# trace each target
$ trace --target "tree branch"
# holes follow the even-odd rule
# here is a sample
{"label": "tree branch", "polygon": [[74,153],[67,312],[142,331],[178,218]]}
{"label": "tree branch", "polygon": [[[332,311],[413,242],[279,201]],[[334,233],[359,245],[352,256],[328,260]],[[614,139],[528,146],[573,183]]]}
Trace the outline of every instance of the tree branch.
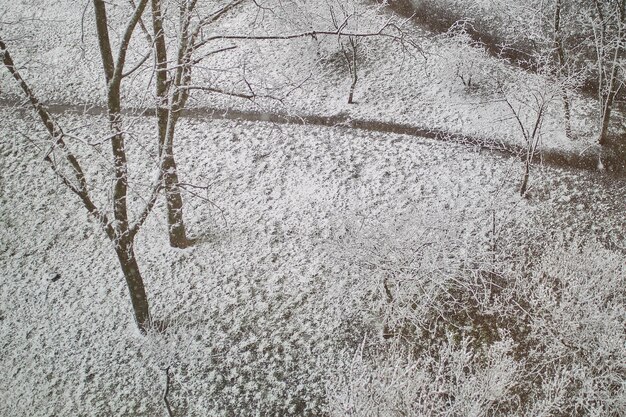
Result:
{"label": "tree branch", "polygon": [[124,78],[129,76],[140,68],[148,59],[152,54],[152,49],[150,49],[146,55],[130,70],[125,73],[122,74],[121,77]]}
{"label": "tree branch", "polygon": [[184,86],[180,87],[181,89],[192,90],[197,90],[222,94],[235,97],[247,99],[252,100],[257,96],[253,94],[242,93],[227,91],[219,88],[203,86],[197,86],[191,85],[189,86]]}
{"label": "tree branch", "polygon": [[[26,82],[21,76],[17,69],[4,41],[0,37],[0,52],[4,65],[16,81],[29,101],[35,111],[46,128],[52,142],[52,146],[43,159],[50,163],[52,168],[55,173],[68,188],[82,200],[84,205],[91,214],[100,221],[108,235],[110,231],[107,217],[98,209],[90,198],[86,178],[81,166],[76,157],[69,150],[65,144],[63,131],[53,117],[37,98]],[[74,185],[69,179],[59,171],[54,161],[50,157],[50,153],[56,148],[60,149],[65,158],[72,168],[78,186]]]}
{"label": "tree branch", "polygon": [[343,36],[359,38],[374,37],[378,36],[403,41],[403,36],[398,36],[397,34],[385,33],[385,30],[390,28],[402,33],[400,27],[395,24],[388,21],[376,31],[370,32],[343,32],[344,26],[342,25],[336,30],[331,31],[321,30],[315,30],[293,34],[281,35],[217,35],[209,37],[196,44],[196,49],[214,40],[288,40],[307,37],[326,36]]}
{"label": "tree branch", "polygon": [[161,190],[163,187],[163,172],[160,168],[158,178],[154,187],[151,195],[143,210],[135,222],[135,223],[129,230],[129,235],[131,239],[133,239],[145,222],[155,205]]}
{"label": "tree branch", "polygon": [[139,20],[140,19],[147,4],[147,0],[140,0],[140,1],[128,23],[121,42],[117,59],[115,64],[113,78],[118,80],[122,78],[123,69],[125,62],[127,52],[133,32]]}
{"label": "tree branch", "polygon": [[230,46],[221,48],[208,52],[204,54],[200,57],[193,59],[190,63],[191,66],[198,64],[203,60],[208,57],[219,53],[235,49],[238,47],[236,45],[232,45]]}
{"label": "tree branch", "polygon": [[[147,40],[149,44],[153,44],[153,40],[142,18],[140,17],[138,23]],[[130,5],[134,8],[135,8],[136,10],[137,6],[134,0],[129,0]]]}
{"label": "tree branch", "polygon": [[207,25],[216,21],[223,16],[229,11],[243,2],[245,0],[234,0],[216,12],[215,12],[203,19],[201,19],[192,33],[190,45],[192,46],[192,49],[197,49],[195,46],[197,38],[201,33],[202,29]]}
{"label": "tree branch", "polygon": [[170,381],[169,372],[169,366],[165,368],[165,385],[163,395],[163,400],[169,417],[173,417],[173,412],[170,405],[168,398]]}

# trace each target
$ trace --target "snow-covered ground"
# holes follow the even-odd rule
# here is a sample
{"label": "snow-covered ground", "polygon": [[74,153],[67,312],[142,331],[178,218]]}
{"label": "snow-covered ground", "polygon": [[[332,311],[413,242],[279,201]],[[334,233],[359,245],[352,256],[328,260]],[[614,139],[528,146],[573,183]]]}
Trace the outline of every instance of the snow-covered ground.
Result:
{"label": "snow-covered ground", "polygon": [[[406,252],[430,254],[438,259],[479,259],[488,253],[494,226],[508,255],[515,257],[523,248],[550,247],[550,235],[557,245],[564,229],[567,239],[600,240],[623,247],[624,182],[601,184],[581,173],[543,169],[533,174],[530,200],[520,199],[516,192],[520,169],[518,162],[452,145],[401,136],[356,133],[348,129],[279,126],[263,123],[185,121],[180,130],[179,166],[183,182],[211,186],[199,192],[204,199],[186,195],[188,227],[202,242],[185,251],[168,248],[161,206],[139,235],[137,250],[154,317],[172,323],[166,335],[139,336],[133,325],[126,289],[110,244],[85,213],[77,200],[60,185],[20,132],[33,134],[25,119],[3,110],[1,150],[2,180],[0,275],[1,394],[0,414],[15,416],[88,415],[163,415],[164,369],[170,365],[171,385],[169,396],[179,415],[344,415],[346,397],[356,401],[371,385],[350,394],[351,379],[370,368],[363,368],[362,343],[375,350],[391,345],[381,337],[385,318],[380,299],[381,271],[366,262],[398,262]],[[62,119],[67,124],[77,120],[104,125],[104,119],[71,116]],[[407,387],[393,384],[374,393],[400,394]],[[150,132],[149,118],[135,123],[135,132]],[[432,253],[421,246],[428,241],[438,250]],[[624,283],[626,275],[615,275],[616,283]],[[401,367],[410,377],[414,366]],[[374,379],[392,370],[383,367]],[[383,416],[391,413],[381,401]]]}
{"label": "snow-covered ground", "polygon": [[[517,120],[503,99],[507,97],[529,129],[535,122],[534,96],[539,96],[549,104],[542,126],[541,147],[579,153],[596,149],[596,106],[593,100],[572,93],[572,125],[574,140],[566,139],[560,94],[552,79],[532,74],[492,57],[462,36],[446,36],[432,34],[384,9],[375,14],[367,12],[370,2],[354,1],[354,7],[359,13],[357,33],[374,32],[391,19],[402,26],[403,42],[387,38],[362,38],[358,51],[358,82],[355,94],[356,104],[346,104],[351,78],[335,35],[269,41],[218,41],[207,50],[233,45],[238,48],[209,57],[193,70],[194,84],[248,95],[250,86],[258,98],[252,101],[218,94],[194,91],[188,106],[273,111],[299,114],[343,115],[354,118],[410,124],[422,128],[440,129],[506,143],[525,145]],[[7,29],[16,61],[27,65],[23,72],[45,102],[101,104],[104,97],[100,62],[90,9],[84,15],[60,0],[45,7],[59,12],[59,19],[46,19],[36,25],[37,44],[33,45],[28,23]],[[209,34],[268,35],[301,33],[310,30],[333,30],[327,6],[312,2],[298,15],[286,6],[271,13],[258,8],[253,2],[246,2],[215,24]],[[149,59],[143,67],[124,82],[127,106],[153,106],[152,91],[143,87],[153,76]],[[143,37],[139,32],[133,42],[129,56],[129,68],[144,56],[146,48]],[[12,81],[4,71],[0,76],[0,84],[6,93],[18,93]],[[111,8],[114,19],[123,17],[125,3]],[[460,77],[472,80],[472,87],[466,87]],[[15,7],[14,15],[19,15],[20,8]]]}
{"label": "snow-covered ground", "polygon": [[[127,290],[111,245],[80,204],[45,165],[40,128],[32,126],[30,112],[0,109],[0,360],[0,416],[165,416],[163,395],[168,368],[170,399],[177,415],[211,416],[428,415],[620,415],[626,407],[625,262],[626,182],[608,175],[533,166],[528,198],[519,198],[520,161],[477,149],[400,135],[373,133],[341,127],[298,126],[221,120],[182,119],[176,140],[178,168],[184,185],[186,225],[199,242],[186,251],[168,247],[162,201],[137,237],[136,249],[154,319],[170,323],[166,331],[141,336],[133,324]],[[236,89],[244,62],[249,82],[261,93],[279,94],[309,79],[281,102],[269,99],[251,102],[215,95],[194,95],[189,105],[328,115],[343,114],[364,119],[402,122],[519,143],[517,128],[495,88],[505,87],[512,100],[546,84],[545,80],[509,67],[453,39],[445,41],[413,28],[428,59],[377,40],[366,40],[355,105],[345,104],[350,79],[332,39],[243,44],[193,73],[199,81]],[[101,104],[102,84],[90,13],[86,12],[81,43],[82,11],[65,0],[51,1],[31,23],[6,27],[16,60],[28,66],[22,71],[45,102]],[[85,165],[97,203],[105,205],[110,199],[107,123],[103,117],[74,114],[59,116],[66,131],[85,140],[67,139]],[[149,117],[127,117],[132,209],[137,210],[154,164],[154,120]],[[579,99],[573,143],[564,139],[558,104],[545,122],[544,146],[581,151],[593,143],[589,101]],[[216,31],[284,31],[272,15],[255,16],[238,11],[222,21]],[[142,71],[126,81],[126,105],[150,106],[152,93],[138,89],[150,74]],[[477,88],[465,89],[457,74],[477,69]],[[1,71],[0,86],[4,98],[16,90],[6,73]],[[125,2],[112,2],[113,19],[123,15]],[[15,13],[33,2],[15,2]],[[503,73],[508,74],[506,86],[497,83]]]}

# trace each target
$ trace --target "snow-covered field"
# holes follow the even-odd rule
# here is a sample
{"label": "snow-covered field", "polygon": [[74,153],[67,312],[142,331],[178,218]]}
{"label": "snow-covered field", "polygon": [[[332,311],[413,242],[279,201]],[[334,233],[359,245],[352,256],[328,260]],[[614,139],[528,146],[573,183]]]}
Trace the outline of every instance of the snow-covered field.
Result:
{"label": "snow-covered field", "polygon": [[[604,284],[616,298],[602,307],[587,299],[605,327],[594,328],[595,339],[612,356],[602,356],[613,375],[623,375],[624,343],[623,328],[614,328],[623,319],[624,283],[623,256],[592,243],[597,238],[623,249],[624,183],[615,181],[608,188],[579,173],[540,169],[533,178],[530,201],[516,195],[519,170],[518,162],[455,146],[400,136],[356,134],[348,129],[276,126],[262,123],[184,121],[179,139],[179,168],[185,182],[210,186],[201,199],[186,194],[188,225],[201,242],[189,250],[173,250],[168,246],[160,207],[140,234],[137,250],[154,317],[171,323],[167,333],[140,336],[134,328],[124,283],[110,244],[88,218],[74,197],[62,187],[18,132],[30,132],[26,121],[3,110],[2,141],[1,267],[0,308],[2,416],[88,415],[164,415],[162,399],[167,365],[172,379],[169,397],[179,415],[373,415],[391,415],[401,393],[431,397],[436,389],[467,391],[467,396],[439,400],[469,416],[474,406],[480,415],[527,385],[507,333],[515,331],[504,326],[489,366],[464,359],[484,372],[482,383],[503,383],[487,398],[475,398],[480,380],[449,380],[437,389],[437,378],[399,354],[396,341],[382,339],[386,324],[402,321],[402,306],[385,306],[382,282],[395,282],[393,292],[411,298],[420,293],[402,286],[425,277],[461,277],[458,262],[482,262],[494,255],[491,245],[494,226],[499,239],[496,264],[510,271],[528,268],[517,262],[527,249],[560,250],[563,229],[570,241],[588,241],[592,249],[582,260],[565,251],[564,261],[604,267]],[[451,332],[445,348],[457,359],[469,341]],[[625,402],[623,387],[603,402],[614,410]],[[555,386],[580,377],[559,375]],[[588,310],[558,313],[580,315],[582,327]],[[451,358],[438,372],[454,372]],[[370,363],[380,351],[385,351],[383,363]],[[410,406],[417,416],[427,412],[416,403]],[[436,305],[420,301],[427,316]],[[136,131],[150,131],[145,122],[137,121]],[[553,264],[538,253],[532,262]],[[570,331],[559,324],[550,331]]]}
{"label": "snow-covered field", "polygon": [[[0,389],[0,416],[165,416],[164,389],[176,416],[344,416],[623,415],[626,408],[626,218],[626,181],[606,174],[533,166],[527,199],[518,196],[521,161],[469,147],[399,135],[374,133],[346,128],[182,118],[177,132],[176,151],[188,230],[199,241],[187,250],[170,248],[162,200],[137,236],[136,251],[154,319],[168,328],[141,336],[133,322],[127,289],[111,244],[77,200],[46,167],[43,134],[29,111],[1,108],[0,113]],[[262,98],[253,102],[217,95],[193,95],[190,106],[263,110],[401,122],[519,143],[517,128],[496,90],[504,73],[511,101],[550,83],[507,66],[454,39],[435,38],[413,26],[426,57],[374,39],[365,41],[355,105],[345,104],[350,78],[333,41],[309,38],[287,42],[246,42],[194,71],[197,82],[239,91],[244,63],[248,82],[261,94],[280,95],[298,85],[283,101]],[[91,16],[65,0],[55,0],[22,25],[8,25],[6,38],[32,87],[46,102],[102,104],[102,82]],[[97,204],[110,202],[110,164],[106,118],[73,113],[59,116],[69,143],[84,164]],[[154,168],[155,120],[146,116],[126,116],[133,214],[141,205]],[[544,125],[543,146],[582,152],[593,142],[589,101],[579,98],[575,142],[564,139],[559,106],[554,104]],[[285,29],[282,14],[252,15],[251,2],[221,21],[215,31],[269,33]],[[152,106],[151,92],[139,88],[151,74],[147,69],[126,80],[126,106]],[[17,92],[6,72],[0,74],[1,99]],[[476,88],[464,88],[457,74],[475,71]],[[123,15],[125,2],[111,1],[112,21]],[[22,1],[6,11],[16,12],[35,3]],[[302,21],[287,28],[301,31]],[[133,48],[131,61],[142,56]]]}

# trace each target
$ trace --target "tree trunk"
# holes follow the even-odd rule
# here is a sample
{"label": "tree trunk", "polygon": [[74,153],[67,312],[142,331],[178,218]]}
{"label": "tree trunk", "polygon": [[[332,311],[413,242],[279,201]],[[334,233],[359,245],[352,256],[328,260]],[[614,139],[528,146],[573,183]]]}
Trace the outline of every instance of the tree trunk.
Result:
{"label": "tree trunk", "polygon": [[[163,182],[165,193],[167,212],[169,241],[171,246],[177,248],[186,248],[192,243],[187,237],[185,229],[183,210],[183,202],[178,183],[177,169],[174,156],[174,148],[173,143],[176,124],[185,100],[180,98],[180,93],[174,92],[171,97],[167,77],[167,51],[164,32],[161,5],[161,0],[151,0],[154,37],[154,44],[156,56],[156,83],[157,109],[156,113],[158,121],[159,145],[159,153],[162,159]],[[177,77],[173,80],[174,88],[178,88],[182,79],[178,72],[183,73],[180,49],[179,50]],[[183,41],[182,46],[187,45]],[[182,36],[187,36],[184,32]]]}
{"label": "tree trunk", "polygon": [[[558,70],[558,76],[560,82],[563,77],[563,73],[565,66],[565,48],[564,48],[561,30],[561,22],[562,0],[557,0],[555,5],[554,26],[554,46],[557,52]],[[568,139],[572,139],[571,120],[571,107],[569,97],[565,87],[563,87],[562,96],[564,105],[565,127],[565,132]]]}
{"label": "tree trunk", "polygon": [[[626,15],[625,11],[626,5],[626,0],[623,0],[613,5],[617,7],[617,13],[618,19],[616,23],[617,27],[616,43],[612,59],[609,64],[611,69],[610,73],[610,77],[606,86],[606,95],[603,95],[601,90],[600,97],[601,113],[601,126],[598,142],[601,146],[607,143],[610,120],[615,97],[619,88],[619,82],[617,78],[619,74],[620,66],[620,60],[623,56],[624,48],[623,44],[624,40],[623,30],[626,23]],[[600,3],[596,0],[596,8],[601,19],[603,15],[600,7]],[[601,82],[598,87],[601,89],[604,87]],[[607,31],[603,27],[603,35]],[[603,47],[605,41],[603,36]]]}
{"label": "tree trunk", "polygon": [[144,285],[135,256],[132,242],[122,240],[115,245],[116,253],[125,278],[130,297],[136,323],[141,332],[145,333],[150,321],[149,307]]}
{"label": "tree trunk", "polygon": [[352,77],[352,81],[349,93],[348,104],[354,104],[353,98],[355,90],[358,80],[357,57],[357,42],[351,36],[349,40],[352,51],[352,64],[350,64],[350,60],[346,55],[346,58],[350,71]]}
{"label": "tree trunk", "polygon": [[185,227],[183,213],[183,202],[178,183],[177,169],[173,153],[173,146],[166,146],[163,162],[164,187],[166,198],[168,217],[169,240],[172,247],[179,248],[184,248],[189,247],[193,242],[187,238]]}
{"label": "tree trunk", "polygon": [[566,136],[568,139],[572,139],[571,116],[571,109],[570,100],[568,95],[566,91],[564,91],[562,96],[563,98],[564,108],[565,126],[565,130]]}
{"label": "tree trunk", "polygon": [[151,0],[152,12],[153,32],[154,40],[154,46],[156,58],[156,72],[155,81],[157,104],[156,116],[158,121],[159,143],[159,154],[162,154],[166,136],[167,129],[168,109],[168,93],[167,70],[167,52],[162,19],[161,4],[161,0]]}
{"label": "tree trunk", "polygon": [[530,170],[530,156],[525,160],[524,172],[520,188],[520,196],[525,197],[527,191],[529,178]]}
{"label": "tree trunk", "polygon": [[107,106],[110,129],[113,134],[110,141],[112,149],[114,172],[115,176],[113,180],[113,212],[115,223],[113,230],[109,235],[114,243],[117,256],[125,278],[131,300],[136,324],[141,332],[145,333],[150,320],[149,307],[143,281],[135,257],[133,245],[134,235],[131,231],[128,212],[127,198],[128,190],[128,168],[125,144],[125,132],[122,124],[121,107],[121,82],[124,77],[123,71],[126,55],[134,29],[146,6],[148,0],[141,0],[136,8],[123,36],[116,60],[114,59],[109,35],[106,5],[103,0],[93,0],[96,23],[96,28],[107,88]]}
{"label": "tree trunk", "polygon": [[610,121],[614,100],[617,93],[615,85],[619,70],[617,60],[617,54],[611,66],[613,66],[607,88],[608,92],[600,103],[602,107],[601,118],[601,127],[599,135],[598,142],[601,146],[607,143]]}
{"label": "tree trunk", "polygon": [[[598,144],[603,145],[607,143],[609,127],[610,120],[615,93],[610,92],[603,103],[603,107],[601,123],[601,127],[598,140]],[[612,86],[609,87],[612,88]]]}
{"label": "tree trunk", "polygon": [[610,116],[610,108],[605,111],[607,112],[603,114],[601,124],[601,129],[598,138],[598,144],[601,145],[605,145],[607,141],[608,129],[609,122]]}
{"label": "tree trunk", "polygon": [[354,103],[353,98],[356,85],[358,80],[356,74],[356,72],[353,76],[351,87],[349,92],[348,103],[348,104],[352,104]]}
{"label": "tree trunk", "polygon": [[187,238],[184,220],[183,202],[180,190],[176,164],[174,154],[174,146],[175,128],[184,105],[177,104],[186,99],[175,93],[172,100],[173,104],[168,111],[167,130],[163,148],[162,163],[163,181],[165,193],[168,219],[169,242],[172,247],[179,248],[185,248],[191,246],[193,241]]}

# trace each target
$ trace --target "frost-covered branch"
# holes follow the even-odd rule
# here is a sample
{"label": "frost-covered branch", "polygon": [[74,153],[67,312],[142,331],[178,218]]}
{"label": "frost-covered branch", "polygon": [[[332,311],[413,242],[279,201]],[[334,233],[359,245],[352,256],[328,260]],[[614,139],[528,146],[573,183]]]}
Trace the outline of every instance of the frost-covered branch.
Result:
{"label": "frost-covered branch", "polygon": [[[20,74],[2,38],[0,36],[0,52],[4,66],[13,77],[37,114],[47,130],[52,142],[51,146],[44,158],[51,166],[54,172],[69,189],[79,197],[90,214],[97,219],[108,235],[112,236],[113,231],[107,217],[94,203],[90,196],[85,175],[83,170],[75,155],[69,150],[64,140],[64,132],[54,118],[37,98],[32,90]],[[56,149],[60,150],[71,167],[73,172],[76,183],[74,183],[62,173],[50,155]]]}

